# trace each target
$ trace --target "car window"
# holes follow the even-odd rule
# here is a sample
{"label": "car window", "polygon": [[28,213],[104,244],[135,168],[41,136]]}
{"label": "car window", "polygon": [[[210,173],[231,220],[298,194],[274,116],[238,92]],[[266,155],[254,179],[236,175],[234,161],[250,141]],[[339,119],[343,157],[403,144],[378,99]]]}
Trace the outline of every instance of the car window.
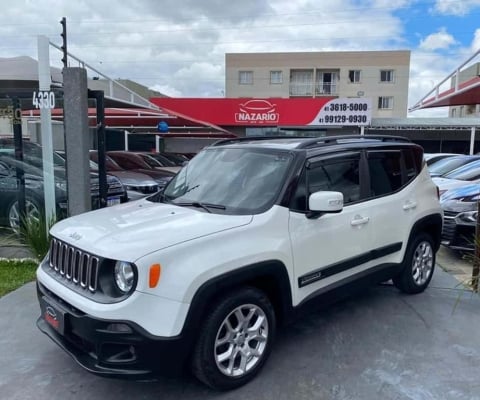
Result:
{"label": "car window", "polygon": [[421,169],[421,155],[420,158],[420,163],[417,163],[414,157],[414,153],[411,149],[406,149],[402,151],[404,159],[405,167],[405,176],[402,183],[406,184],[412,180],[417,176]]}
{"label": "car window", "polygon": [[391,193],[401,188],[402,184],[401,151],[372,151],[368,153],[368,166],[370,178],[370,197],[376,197]]}
{"label": "car window", "polygon": [[152,157],[148,155],[142,154],[140,154],[139,157],[140,158],[151,168],[163,167],[162,166],[162,164],[158,161]]}
{"label": "car window", "polygon": [[273,205],[281,189],[292,162],[293,157],[290,153],[282,151],[271,151],[267,152],[255,149],[231,149],[218,147],[205,150],[197,156],[171,180],[163,192],[165,200],[174,204],[191,203],[200,203],[221,205],[222,207],[211,210],[213,211],[235,214],[249,214],[264,211]]}
{"label": "car window", "polygon": [[443,175],[475,160],[474,158],[466,157],[452,157],[445,159],[441,160],[429,167],[429,170],[431,174],[439,175]]}
{"label": "car window", "polygon": [[360,183],[359,170],[360,160],[359,156],[356,157],[350,156],[346,158],[333,159],[319,162],[315,164],[314,168],[307,169],[307,179],[308,195],[318,191],[334,191],[341,192],[344,196],[344,204],[348,204],[360,200]]}
{"label": "car window", "polygon": [[109,154],[120,167],[128,170],[141,168],[145,168],[150,169],[148,166],[141,162],[141,160],[137,160],[134,156],[131,157],[120,154]]}
{"label": "car window", "polygon": [[448,173],[444,175],[445,178],[450,179],[467,180],[465,181],[476,179],[480,176],[480,160],[476,160],[478,161],[471,162]]}

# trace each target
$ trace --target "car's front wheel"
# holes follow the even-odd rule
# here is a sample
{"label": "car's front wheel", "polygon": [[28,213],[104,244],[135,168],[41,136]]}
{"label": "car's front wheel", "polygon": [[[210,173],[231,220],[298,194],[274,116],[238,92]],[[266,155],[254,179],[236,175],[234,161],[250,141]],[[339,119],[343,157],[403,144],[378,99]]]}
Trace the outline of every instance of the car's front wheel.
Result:
{"label": "car's front wheel", "polygon": [[405,255],[402,271],[399,275],[393,278],[394,285],[405,293],[414,294],[424,291],[428,286],[433,275],[435,264],[435,247],[432,237],[426,233],[421,233],[414,238],[408,245]]}
{"label": "car's front wheel", "polygon": [[[21,214],[18,201],[13,201],[10,205],[7,212],[9,225],[14,232],[19,233],[20,229],[21,220],[23,217]],[[35,200],[31,198],[26,198],[25,203],[25,216],[27,219],[31,219],[35,221],[39,221],[41,216],[41,208],[39,204]]]}
{"label": "car's front wheel", "polygon": [[235,291],[224,296],[215,303],[206,317],[201,328],[192,359],[192,371],[197,378],[212,388],[223,390],[232,389],[248,382],[259,372],[269,355],[275,333],[276,323],[274,310],[268,297],[257,288],[247,287]]}

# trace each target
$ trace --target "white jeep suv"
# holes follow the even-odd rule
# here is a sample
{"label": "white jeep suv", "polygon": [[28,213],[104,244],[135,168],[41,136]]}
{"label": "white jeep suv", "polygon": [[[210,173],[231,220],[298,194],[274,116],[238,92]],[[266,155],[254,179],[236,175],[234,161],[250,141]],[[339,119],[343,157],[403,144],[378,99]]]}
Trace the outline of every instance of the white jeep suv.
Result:
{"label": "white jeep suv", "polygon": [[423,149],[403,138],[374,136],[343,136],[316,138],[245,138],[222,141],[203,150],[171,180],[164,191],[145,199],[83,214],[59,222],[51,230],[51,248],[36,272],[41,313],[37,326],[86,369],[99,375],[143,379],[156,374],[177,372],[187,367],[204,383],[218,389],[230,389],[244,384],[257,374],[268,358],[278,324],[287,320],[306,303],[340,297],[366,285],[391,279],[402,292],[419,293],[427,287],[432,277],[442,228],[442,215],[437,192],[423,160]]}

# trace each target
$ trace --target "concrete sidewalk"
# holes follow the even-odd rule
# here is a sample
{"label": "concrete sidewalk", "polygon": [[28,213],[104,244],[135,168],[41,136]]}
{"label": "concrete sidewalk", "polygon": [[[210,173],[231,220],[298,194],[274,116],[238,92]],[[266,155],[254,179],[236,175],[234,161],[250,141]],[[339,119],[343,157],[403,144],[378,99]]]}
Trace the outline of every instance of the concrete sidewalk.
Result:
{"label": "concrete sidewalk", "polygon": [[261,373],[253,382],[233,392],[222,393],[212,392],[192,378],[172,379],[160,378],[157,382],[143,383],[99,378],[86,372],[36,328],[35,322],[39,314],[34,282],[0,299],[0,349],[0,399],[25,400],[101,399],[105,400],[144,399],[181,400],[198,399],[290,400],[294,399],[375,400],[480,400],[480,381],[478,370],[480,361],[480,298],[472,293],[460,290],[457,280],[438,267],[430,286],[424,293],[413,296],[402,295],[390,284],[378,285],[351,299],[336,304],[326,310],[312,312],[280,330],[270,359]]}

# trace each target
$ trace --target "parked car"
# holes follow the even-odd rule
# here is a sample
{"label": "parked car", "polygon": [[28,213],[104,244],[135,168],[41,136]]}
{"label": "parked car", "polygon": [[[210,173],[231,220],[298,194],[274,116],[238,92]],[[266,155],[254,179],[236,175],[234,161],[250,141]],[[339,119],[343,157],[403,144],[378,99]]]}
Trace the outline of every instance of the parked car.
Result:
{"label": "parked car", "polygon": [[[124,170],[117,165],[110,157],[106,156],[106,164],[105,168],[108,175],[115,176],[122,184],[125,187],[128,199],[130,201],[136,200],[152,194],[159,190],[159,186],[150,176],[136,172]],[[98,164],[91,159],[93,158],[97,159],[97,156],[92,155],[97,152],[91,149],[90,154],[90,170],[96,174],[99,172]],[[67,159],[64,151],[56,151],[63,159]]]}
{"label": "parked car", "polygon": [[175,166],[168,166],[164,165],[158,161],[149,154],[141,152],[119,151],[110,151],[107,153],[121,168],[128,170],[159,171],[169,172],[174,175],[179,171],[181,167]]}
{"label": "parked car", "polygon": [[480,159],[480,156],[460,155],[462,156],[454,156],[446,158],[435,163],[429,167],[429,172],[432,177],[438,177],[443,176],[452,171],[462,166],[470,163]]}
{"label": "parked car", "polygon": [[177,173],[179,169],[187,164],[189,160],[186,156],[182,156],[170,153],[144,153],[153,158],[165,167],[174,167],[178,168]]}
{"label": "parked car", "polygon": [[452,153],[424,153],[424,158],[426,162],[429,167],[433,164],[443,159],[448,158],[454,156],[458,156],[458,154]]}
{"label": "parked car", "polygon": [[480,159],[476,160],[468,163],[446,174],[441,177],[434,177],[433,180],[438,187],[441,195],[448,190],[470,184],[480,180]]}
{"label": "parked car", "polygon": [[[22,171],[24,175],[25,185],[25,212],[28,217],[39,219],[42,213],[44,201],[43,200],[43,171],[40,169],[25,162],[19,162],[14,158],[0,151],[0,225],[9,227],[17,233],[20,227],[21,214],[18,199],[19,185],[17,179],[17,169]],[[54,171],[56,212],[60,218],[67,216],[67,196],[65,175],[57,170]]]}
{"label": "parked car", "polygon": [[166,158],[173,162],[175,166],[184,166],[191,159],[186,156],[180,153],[162,152],[161,155]]}
{"label": "parked car", "polygon": [[[25,179],[26,215],[37,219],[43,212],[44,206],[44,185],[43,170],[39,166],[42,160],[27,154],[22,162],[18,161],[3,148],[0,152],[0,224],[9,227],[18,232],[20,224],[20,211],[18,201],[18,185],[16,173],[18,169],[23,171]],[[67,184],[64,164],[64,160],[54,153],[54,164],[55,200],[57,217],[61,219],[67,216]],[[117,177],[107,176],[108,190],[108,205],[113,205],[128,201],[125,189]],[[91,187],[92,209],[100,208],[99,195],[99,185],[98,174],[91,173]],[[31,149],[30,145],[25,145],[24,148]]]}
{"label": "parked car", "polygon": [[444,221],[442,233],[442,244],[454,250],[467,251],[474,251],[474,242],[477,219],[477,204],[480,199],[480,183],[476,183],[449,190],[441,196],[440,203],[444,212]]}
{"label": "parked car", "polygon": [[[396,287],[407,294],[419,293],[427,288],[434,272],[436,252],[440,245],[442,213],[435,187],[424,164],[422,148],[406,139],[372,136],[340,136],[323,138],[241,138],[217,143],[204,149],[170,181],[164,191],[136,202],[69,218],[52,227],[50,252],[37,269],[37,290],[41,311],[37,326],[88,371],[104,376],[143,379],[165,372],[172,374],[189,367],[198,379],[215,389],[231,389],[249,382],[264,366],[273,347],[276,328],[305,305],[315,301],[337,298],[367,285],[392,279]],[[80,273],[85,259],[89,260],[87,274]],[[67,254],[67,262],[58,254]]]}
{"label": "parked car", "polygon": [[[152,190],[152,193],[154,191],[162,190],[166,185],[173,177],[174,173],[167,171],[158,170],[154,169],[134,168],[130,168],[126,169],[121,166],[111,157],[107,153],[105,163],[107,172],[111,171],[113,172],[118,171],[119,168],[124,171],[135,172],[145,176],[147,176],[154,180],[158,186],[157,190],[153,187],[149,186],[145,186],[144,191]],[[90,159],[98,164],[98,155],[97,151],[92,150],[90,153]]]}
{"label": "parked car", "polygon": [[[30,165],[25,161],[21,162],[10,156],[0,154],[0,223],[17,231],[20,225],[20,211],[18,201],[18,185],[16,173],[18,168],[24,172],[25,182],[25,196],[26,214],[30,217],[38,218],[44,210],[43,175],[43,170],[34,165]],[[57,166],[54,170],[55,192],[55,198],[57,218],[61,219],[67,216],[67,185],[65,169]],[[127,196],[125,189],[119,180],[113,176],[107,176],[108,192],[107,204],[110,206],[126,202]],[[91,185],[90,187],[92,202],[92,209],[100,208],[99,193],[99,185],[98,174],[91,173],[90,178]],[[61,161],[57,159],[57,163]]]}

